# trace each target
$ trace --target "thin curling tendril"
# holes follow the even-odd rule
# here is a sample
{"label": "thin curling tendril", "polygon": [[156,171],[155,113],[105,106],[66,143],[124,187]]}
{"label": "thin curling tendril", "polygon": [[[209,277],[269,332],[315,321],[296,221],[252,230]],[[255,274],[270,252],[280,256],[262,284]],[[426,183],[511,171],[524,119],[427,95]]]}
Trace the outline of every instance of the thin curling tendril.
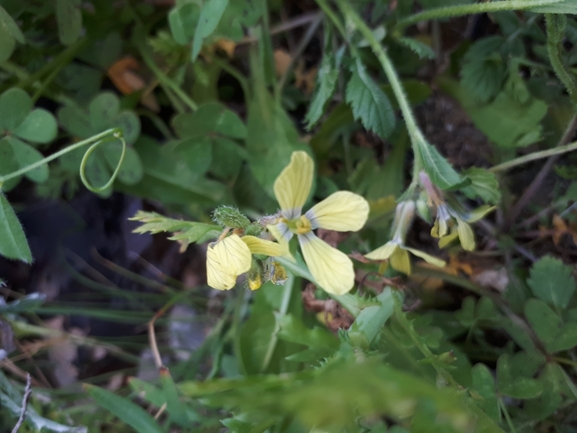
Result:
{"label": "thin curling tendril", "polygon": [[[102,192],[111,186],[115,180],[122,166],[126,153],[127,144],[121,132],[115,132],[112,137],[108,137],[97,142],[90,146],[90,147],[85,153],[81,161],[79,173],[84,186],[90,191],[96,193]],[[106,184],[99,187],[95,187],[91,185],[86,177],[86,173],[85,172],[88,159],[93,152],[101,145],[107,142],[113,141],[117,139],[121,140],[122,146],[122,153],[115,169],[111,177]]]}

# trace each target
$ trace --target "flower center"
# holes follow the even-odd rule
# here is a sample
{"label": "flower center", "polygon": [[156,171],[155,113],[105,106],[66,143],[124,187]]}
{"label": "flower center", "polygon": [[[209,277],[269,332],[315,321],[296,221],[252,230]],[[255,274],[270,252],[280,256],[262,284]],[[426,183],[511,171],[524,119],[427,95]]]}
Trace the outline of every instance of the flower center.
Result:
{"label": "flower center", "polygon": [[298,218],[290,220],[286,220],[286,223],[290,231],[296,234],[305,234],[311,232],[312,228],[310,220],[304,215],[302,215]]}

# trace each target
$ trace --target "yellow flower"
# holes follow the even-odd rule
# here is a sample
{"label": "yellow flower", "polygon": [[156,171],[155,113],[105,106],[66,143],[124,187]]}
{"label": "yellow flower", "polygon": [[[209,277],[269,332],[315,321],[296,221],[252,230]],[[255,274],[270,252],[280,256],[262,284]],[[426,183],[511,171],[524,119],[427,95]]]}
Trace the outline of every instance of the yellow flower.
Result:
{"label": "yellow flower", "polygon": [[412,201],[399,202],[397,206],[395,219],[393,227],[393,239],[375,250],[364,256],[372,260],[388,260],[393,269],[406,274],[410,276],[411,270],[411,264],[409,256],[409,252],[423,259],[427,262],[436,266],[445,267],[445,261],[413,248],[408,247],[404,245],[404,237],[413,220],[415,209],[415,203]]}
{"label": "yellow flower", "polygon": [[367,201],[359,195],[346,191],[340,191],[331,195],[302,214],[302,208],[308,198],[312,185],[314,170],[314,164],[307,152],[299,151],[293,153],[289,164],[280,174],[274,183],[274,192],[281,208],[281,220],[270,231],[283,238],[287,243],[296,233],[306,263],[314,279],[325,291],[338,295],[343,294],[351,290],[354,284],[354,275],[353,264],[346,254],[330,246],[315,235],[312,231],[319,228],[340,231],[359,231],[367,220],[369,209]]}
{"label": "yellow flower", "polygon": [[252,254],[259,254],[271,256],[277,256],[284,255],[286,251],[283,245],[253,236],[245,236],[241,237],[233,233],[232,235],[209,245],[207,251],[207,283],[209,286],[219,290],[229,290],[236,284],[236,280],[238,276],[247,272],[250,270],[252,261]]}

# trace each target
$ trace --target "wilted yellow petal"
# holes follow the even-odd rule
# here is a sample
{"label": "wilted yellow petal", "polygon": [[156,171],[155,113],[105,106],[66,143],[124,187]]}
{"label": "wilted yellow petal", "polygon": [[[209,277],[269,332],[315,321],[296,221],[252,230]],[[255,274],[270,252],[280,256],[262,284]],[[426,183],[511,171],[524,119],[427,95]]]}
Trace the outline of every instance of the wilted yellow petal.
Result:
{"label": "wilted yellow petal", "polygon": [[282,247],[284,246],[280,244],[253,236],[243,236],[241,239],[248,247],[252,254],[261,254],[271,256],[280,256],[286,253],[287,249]]}
{"label": "wilted yellow petal", "polygon": [[464,222],[459,219],[456,220],[458,224],[457,229],[458,234],[461,245],[466,251],[473,251],[475,248],[475,241],[474,234],[469,224]]}
{"label": "wilted yellow petal", "polygon": [[251,268],[251,254],[247,245],[236,235],[232,235],[222,240],[210,245],[207,250],[207,282],[209,286],[219,290],[229,290],[235,285],[237,276],[246,272]]}
{"label": "wilted yellow petal", "polygon": [[410,252],[414,255],[419,257],[426,261],[426,262],[439,267],[444,267],[447,263],[443,260],[428,254],[416,249],[405,247],[406,250]]}
{"label": "wilted yellow petal", "polygon": [[301,215],[302,206],[304,205],[310,192],[313,178],[314,164],[310,156],[305,151],[298,151],[292,153],[291,162],[283,170],[277,178],[274,185],[274,192],[283,212],[284,216],[289,219],[295,218]]}
{"label": "wilted yellow petal", "polygon": [[411,265],[409,255],[406,250],[399,247],[394,252],[390,257],[390,265],[396,270],[405,274],[410,275],[411,273]]}
{"label": "wilted yellow petal", "polygon": [[452,230],[450,234],[444,236],[439,240],[438,244],[440,248],[444,248],[448,245],[459,236],[456,230]]}
{"label": "wilted yellow petal", "polygon": [[312,224],[312,229],[320,228],[341,231],[357,231],[361,229],[366,222],[369,212],[369,204],[364,198],[357,194],[347,191],[340,191],[330,195],[312,208],[305,214]]}
{"label": "wilted yellow petal", "polygon": [[318,284],[327,292],[337,295],[341,295],[347,293],[353,288],[355,275],[352,262],[346,254],[330,246],[312,233],[298,236],[305,261],[312,275]]}
{"label": "wilted yellow petal", "polygon": [[384,245],[373,251],[365,255],[366,258],[373,260],[386,260],[390,258],[390,257],[399,246],[399,244],[395,242],[389,241]]}
{"label": "wilted yellow petal", "polygon": [[476,222],[481,219],[487,214],[492,211],[496,209],[496,206],[483,205],[478,208],[470,212],[465,220],[469,223],[473,223]]}

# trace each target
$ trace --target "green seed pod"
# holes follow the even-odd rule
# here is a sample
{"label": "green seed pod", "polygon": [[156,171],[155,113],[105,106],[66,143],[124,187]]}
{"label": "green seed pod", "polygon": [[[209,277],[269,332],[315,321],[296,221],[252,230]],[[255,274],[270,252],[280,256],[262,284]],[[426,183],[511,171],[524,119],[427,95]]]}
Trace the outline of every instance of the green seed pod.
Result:
{"label": "green seed pod", "polygon": [[214,210],[213,215],[213,220],[221,226],[226,227],[237,229],[245,229],[251,224],[250,220],[237,209],[233,207],[227,206],[220,206]]}
{"label": "green seed pod", "polygon": [[253,222],[245,228],[245,235],[259,236],[262,232],[264,230],[262,226],[259,223]]}

